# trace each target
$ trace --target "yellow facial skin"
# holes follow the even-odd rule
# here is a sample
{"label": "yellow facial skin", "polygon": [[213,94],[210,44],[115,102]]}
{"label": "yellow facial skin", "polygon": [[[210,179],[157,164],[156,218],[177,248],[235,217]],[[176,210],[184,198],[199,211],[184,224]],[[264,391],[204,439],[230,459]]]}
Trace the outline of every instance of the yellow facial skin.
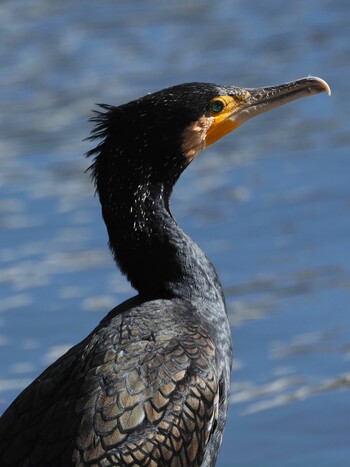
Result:
{"label": "yellow facial skin", "polygon": [[[210,105],[212,122],[206,133],[206,147],[214,143],[225,135],[238,127],[244,121],[237,121],[234,117],[235,112],[243,106],[246,102],[250,94],[248,91],[243,95],[239,96],[219,96],[213,99]],[[220,108],[221,104],[223,106],[221,110],[217,112],[214,110]]]}
{"label": "yellow facial skin", "polygon": [[323,80],[317,77],[310,76],[295,81],[279,85],[260,88],[233,88],[233,93],[229,95],[217,96],[209,103],[210,113],[205,115],[208,120],[208,126],[205,137],[205,147],[209,146],[228,133],[236,129],[239,125],[252,118],[265,112],[305,96],[310,96],[322,92],[326,92],[329,96],[331,92],[329,85]]}

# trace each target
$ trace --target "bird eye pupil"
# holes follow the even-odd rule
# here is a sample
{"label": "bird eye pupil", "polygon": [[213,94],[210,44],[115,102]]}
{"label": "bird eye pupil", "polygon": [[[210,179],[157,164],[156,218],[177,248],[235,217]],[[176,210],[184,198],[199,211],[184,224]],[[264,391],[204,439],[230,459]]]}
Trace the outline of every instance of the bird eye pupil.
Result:
{"label": "bird eye pupil", "polygon": [[217,113],[221,112],[223,110],[224,106],[223,102],[219,100],[212,102],[210,107],[212,112]]}

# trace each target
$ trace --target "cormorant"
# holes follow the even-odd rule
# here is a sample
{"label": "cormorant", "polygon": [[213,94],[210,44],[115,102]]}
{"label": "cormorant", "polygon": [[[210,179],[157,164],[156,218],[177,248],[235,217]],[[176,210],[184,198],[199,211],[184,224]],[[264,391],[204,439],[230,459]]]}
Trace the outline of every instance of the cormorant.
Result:
{"label": "cormorant", "polygon": [[93,119],[96,125],[90,138],[100,140],[99,145],[87,154],[94,157],[91,171],[101,203],[103,218],[107,226],[110,248],[119,267],[139,294],[111,310],[92,333],[49,367],[17,397],[0,419],[0,466],[33,467],[107,466],[215,466],[222,438],[229,399],[231,360],[231,339],[223,291],[214,267],[199,248],[178,226],[170,211],[169,200],[174,185],[181,173],[199,152],[253,116],[301,97],[331,90],[320,78],[308,77],[283,85],[252,89],[201,83],[182,84],[146,96],[118,107],[104,105]]}

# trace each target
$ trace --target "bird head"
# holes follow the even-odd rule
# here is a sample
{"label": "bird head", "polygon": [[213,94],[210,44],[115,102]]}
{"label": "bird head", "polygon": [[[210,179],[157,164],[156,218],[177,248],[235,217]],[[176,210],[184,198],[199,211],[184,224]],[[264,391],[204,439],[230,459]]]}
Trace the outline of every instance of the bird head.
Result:
{"label": "bird head", "polygon": [[201,108],[199,117],[186,127],[183,133],[182,149],[186,157],[191,160],[203,149],[209,146],[251,118],[302,97],[324,92],[331,93],[329,85],[322,79],[314,77],[308,77],[280,85],[258,88],[245,88],[209,85],[206,95],[205,103],[201,100]]}
{"label": "bird head", "polygon": [[253,117],[302,97],[324,92],[330,93],[330,86],[323,80],[312,76],[280,85],[257,88],[244,88],[196,82],[178,85],[148,95],[118,107],[102,105],[104,112],[98,112],[93,119],[97,124],[92,134],[92,139],[98,138],[102,140],[99,145],[87,154],[96,156],[92,169],[99,190],[107,186],[106,181],[110,181],[108,190],[112,189],[111,185],[115,186],[114,175],[120,174],[119,180],[156,183],[168,180],[171,187],[182,171],[199,152],[234,130],[243,123]]}

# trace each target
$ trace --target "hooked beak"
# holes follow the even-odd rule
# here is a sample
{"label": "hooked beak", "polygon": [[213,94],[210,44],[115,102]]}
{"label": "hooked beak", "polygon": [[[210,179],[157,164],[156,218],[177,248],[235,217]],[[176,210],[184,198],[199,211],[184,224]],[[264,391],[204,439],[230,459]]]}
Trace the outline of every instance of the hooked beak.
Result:
{"label": "hooked beak", "polygon": [[327,92],[330,97],[331,90],[328,84],[323,80],[317,77],[311,77],[304,78],[291,82],[280,85],[258,88],[246,88],[246,101],[234,111],[229,118],[237,124],[241,124],[255,116],[278,107],[285,104],[306,96],[309,96],[323,92]]}

